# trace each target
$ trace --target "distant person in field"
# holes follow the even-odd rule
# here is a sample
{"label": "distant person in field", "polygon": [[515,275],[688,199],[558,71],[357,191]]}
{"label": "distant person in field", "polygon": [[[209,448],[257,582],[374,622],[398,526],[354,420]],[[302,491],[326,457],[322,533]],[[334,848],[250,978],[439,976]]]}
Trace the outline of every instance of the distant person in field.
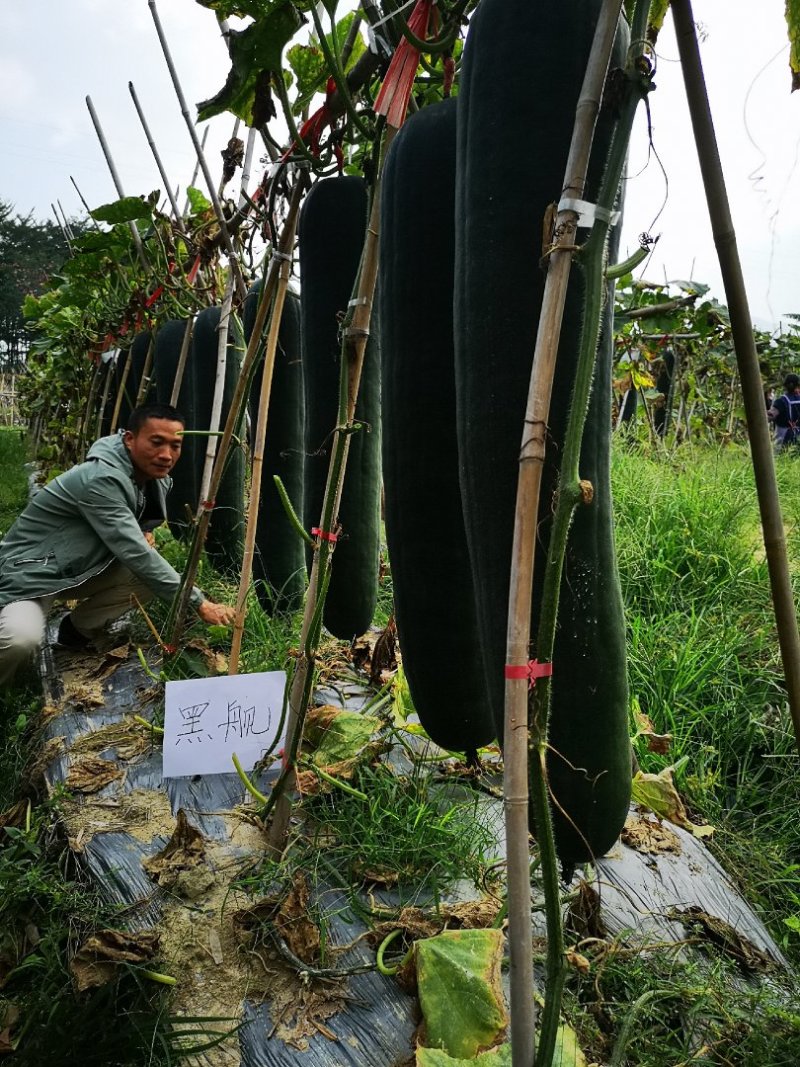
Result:
{"label": "distant person in field", "polygon": [[794,445],[800,444],[800,376],[794,373],[789,373],[784,380],[784,393],[774,399],[768,415],[775,428],[774,434],[775,448],[778,453]]}
{"label": "distant person in field", "polygon": [[[151,404],[133,409],[126,430],[100,439],[90,448],[86,461],[59,475],[34,495],[0,544],[0,684],[5,684],[44,639],[46,614],[56,599],[78,600],[78,605],[61,620],[57,641],[61,646],[76,649],[87,647],[104,632],[106,624],[124,615],[137,599],[142,604],[155,597],[171,602],[179,588],[180,574],[155,551],[152,529],[166,518],[166,495],[171,485],[170,472],[180,457],[185,419],[174,407]],[[230,624],[235,609],[207,600],[199,589],[193,588],[190,602],[206,624]]]}

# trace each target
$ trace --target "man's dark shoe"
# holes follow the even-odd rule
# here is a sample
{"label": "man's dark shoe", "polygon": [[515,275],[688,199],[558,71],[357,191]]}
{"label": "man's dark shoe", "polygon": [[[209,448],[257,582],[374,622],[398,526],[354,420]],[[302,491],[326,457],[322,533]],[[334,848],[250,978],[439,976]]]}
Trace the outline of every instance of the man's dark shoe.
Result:
{"label": "man's dark shoe", "polygon": [[57,645],[63,648],[73,650],[83,650],[88,649],[91,645],[91,639],[85,636],[78,631],[74,625],[69,614],[66,614],[60,622],[57,639]]}

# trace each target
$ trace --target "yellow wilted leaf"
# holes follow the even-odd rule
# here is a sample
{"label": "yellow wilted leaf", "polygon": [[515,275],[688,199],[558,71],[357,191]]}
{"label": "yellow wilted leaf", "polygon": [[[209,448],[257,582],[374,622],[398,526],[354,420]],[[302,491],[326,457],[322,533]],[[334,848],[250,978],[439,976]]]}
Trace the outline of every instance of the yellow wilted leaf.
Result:
{"label": "yellow wilted leaf", "polygon": [[647,808],[658,816],[684,828],[700,839],[714,833],[714,827],[707,825],[697,826],[689,818],[682,800],[679,795],[673,781],[672,774],[673,768],[669,767],[656,774],[639,771],[635,774],[632,784],[632,798],[634,802]]}

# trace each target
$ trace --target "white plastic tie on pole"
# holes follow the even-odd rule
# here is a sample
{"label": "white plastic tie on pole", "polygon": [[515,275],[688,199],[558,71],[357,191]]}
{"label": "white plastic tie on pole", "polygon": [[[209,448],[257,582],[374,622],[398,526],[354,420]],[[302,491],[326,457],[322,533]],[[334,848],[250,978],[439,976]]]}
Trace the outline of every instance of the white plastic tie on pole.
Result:
{"label": "white plastic tie on pole", "polygon": [[557,205],[557,212],[568,210],[575,212],[578,216],[577,226],[591,228],[596,219],[606,222],[613,227],[618,222],[621,214],[618,210],[610,210],[580,199],[564,197]]}

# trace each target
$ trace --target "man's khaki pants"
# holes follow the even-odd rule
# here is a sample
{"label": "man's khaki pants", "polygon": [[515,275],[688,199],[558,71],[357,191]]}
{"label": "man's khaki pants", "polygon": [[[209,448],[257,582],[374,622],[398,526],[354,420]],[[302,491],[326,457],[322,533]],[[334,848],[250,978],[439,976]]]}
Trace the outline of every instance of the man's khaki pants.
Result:
{"label": "man's khaki pants", "polygon": [[71,620],[77,631],[91,640],[101,636],[107,623],[122,616],[135,605],[134,595],[142,605],[152,599],[152,593],[121,563],[114,561],[98,575],[77,586],[52,595],[11,603],[0,609],[0,685],[5,685],[43,641],[46,628],[46,616],[55,600],[76,600],[80,602],[71,613]]}

